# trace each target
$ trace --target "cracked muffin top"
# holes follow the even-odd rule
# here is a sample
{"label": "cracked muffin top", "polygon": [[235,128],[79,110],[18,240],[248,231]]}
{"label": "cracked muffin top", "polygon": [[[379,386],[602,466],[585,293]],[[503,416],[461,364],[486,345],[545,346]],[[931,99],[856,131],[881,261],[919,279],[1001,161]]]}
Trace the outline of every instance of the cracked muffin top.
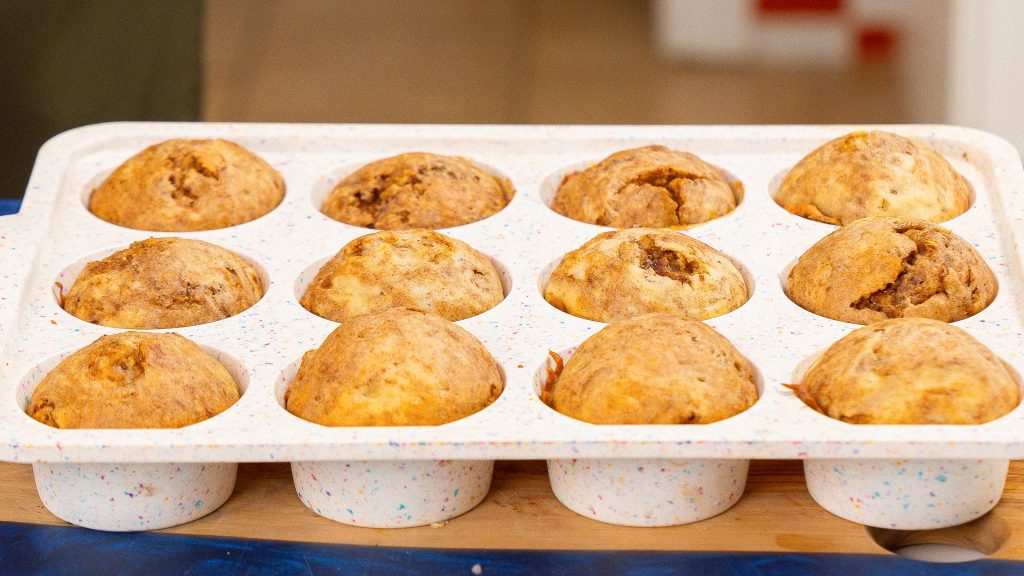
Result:
{"label": "cracked muffin top", "polygon": [[1001,361],[986,347],[960,328],[935,320],[920,318],[902,318],[887,320],[857,329],[833,344],[810,368],[793,391],[809,406],[834,419],[856,424],[979,424],[993,420],[1012,411],[1020,402],[1019,386]]}
{"label": "cracked muffin top", "polygon": [[223,365],[186,338],[174,333],[123,332],[102,337],[67,357],[48,373],[34,390],[26,412],[35,420],[56,428],[120,429],[141,428],[178,428],[205,420],[227,409],[239,399],[239,387]]}
{"label": "cracked muffin top", "polygon": [[92,192],[89,202],[89,210],[98,217],[114,224],[140,230],[177,232],[208,230],[232,226],[253,220],[271,211],[283,200],[286,186],[280,174],[261,158],[238,144],[224,140],[192,140],[174,139],[150,146],[123,163]]}
{"label": "cracked muffin top", "polygon": [[511,183],[505,179],[493,176],[465,158],[417,152],[407,153],[373,162],[362,167],[339,182],[330,193],[320,209],[330,218],[356,226],[385,230],[417,228],[435,229],[452,227],[475,222],[493,215],[505,207],[515,194]]}
{"label": "cracked muffin top", "polygon": [[861,324],[867,324],[888,318],[923,317],[949,322],[961,320],[980,312],[994,300],[998,288],[996,278],[979,253],[963,239],[942,227],[926,221],[883,217],[872,217],[858,220],[832,232],[803,254],[788,275],[786,293],[795,303],[812,312],[832,319]]}
{"label": "cracked muffin top", "polygon": [[230,317],[247,309],[259,301],[263,294],[262,282],[256,270],[237,254],[218,246],[197,240],[178,238],[151,238],[134,244],[101,260],[88,263],[62,298],[62,307],[69,313],[85,321],[110,327],[140,329],[173,328],[202,324]]}
{"label": "cracked muffin top", "polygon": [[647,228],[634,228],[599,234],[574,251],[568,253],[554,271],[544,288],[544,298],[558,309],[579,317],[604,322],[622,320],[653,312],[674,313],[691,320],[704,320],[727,313],[743,305],[748,297],[747,288],[743,277],[732,261],[711,247],[679,232]]}
{"label": "cracked muffin top", "polygon": [[746,410],[756,402],[757,394],[752,367],[727,339],[705,324],[671,314],[651,314],[608,325],[579,345],[560,373],[551,381],[545,395],[553,409],[569,417],[596,424],[705,424],[728,418]]}
{"label": "cracked muffin top", "polygon": [[720,170],[690,153],[672,150],[662,146],[653,145],[617,152],[584,170],[567,175],[556,192],[552,206],[557,213],[582,222],[618,228],[649,227],[656,228],[693,226],[730,213],[738,204],[742,193],[738,182],[735,190]]}
{"label": "cracked muffin top", "polygon": [[963,213],[969,207],[970,191],[965,181],[942,156],[930,148],[908,138],[884,131],[852,132],[826,143],[802,159],[786,176],[776,196],[776,201],[791,213],[821,222],[844,225],[867,216],[891,216],[941,222]]}
{"label": "cracked muffin top", "polygon": [[484,312],[502,301],[504,293],[498,272],[488,258],[463,242],[429,230],[413,229],[379,232],[356,238],[323,265],[306,290],[301,302],[304,307],[315,314],[333,321],[342,322],[352,317],[398,307],[412,308],[431,312],[451,321],[461,320]]}
{"label": "cracked muffin top", "polygon": [[487,407],[502,393],[503,382],[496,364],[484,346],[464,329],[433,314],[406,309],[395,308],[379,313],[360,316],[343,323],[326,338],[320,347],[305,354],[295,377],[285,394],[286,409],[299,418],[326,426],[386,426],[439,425],[466,417]]}

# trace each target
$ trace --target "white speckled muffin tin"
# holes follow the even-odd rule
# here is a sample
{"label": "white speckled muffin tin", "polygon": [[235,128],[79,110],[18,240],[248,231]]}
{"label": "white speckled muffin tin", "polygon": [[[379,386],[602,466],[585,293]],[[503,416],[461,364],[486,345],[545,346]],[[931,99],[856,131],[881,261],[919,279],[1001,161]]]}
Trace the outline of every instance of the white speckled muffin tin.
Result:
{"label": "white speckled muffin tin", "polygon": [[[3,376],[0,385],[0,460],[34,463],[40,495],[50,511],[71,522],[106,529],[149,529],[187,521],[214,510],[230,493],[237,461],[291,461],[301,501],[322,515],[360,526],[407,526],[439,521],[467,511],[485,496],[494,459],[548,459],[554,492],[567,506],[585,515],[620,524],[659,525],[699,520],[727,509],[742,494],[749,458],[805,458],[811,494],[829,510],[858,522],[889,527],[935,527],[963,522],[983,513],[997,501],[1009,459],[1024,457],[1024,407],[982,426],[856,426],[832,420],[809,409],[785,387],[806,359],[857,327],[804,312],[782,293],[782,273],[802,252],[835,227],[790,215],[770,197],[784,172],[813,148],[858,126],[676,126],[652,127],[299,125],[117,123],[80,128],[51,139],[40,152],[20,214],[0,219],[0,330],[3,336]],[[622,149],[653,143],[691,151],[743,181],[746,197],[734,213],[686,231],[741,262],[753,290],[750,300],[733,313],[708,321],[757,366],[762,396],[752,409],[720,423],[687,426],[596,426],[562,417],[537,397],[549,350],[568,351],[604,325],[564,314],[543,301],[539,288],[554,262],[605,228],[566,219],[546,207],[563,173]],[[367,161],[415,150],[467,156],[511,179],[518,193],[505,210],[483,221],[442,231],[467,242],[499,263],[509,295],[496,308],[458,323],[482,340],[505,371],[506,391],[490,408],[463,420],[437,427],[329,428],[302,421],[282,409],[282,394],[304,352],[319,345],[336,324],[305,311],[297,301],[318,264],[355,237],[372,231],[332,221],[318,211],[318,204],[338,179]],[[23,408],[36,382],[63,356],[114,330],[82,322],[61,310],[53,293],[55,280],[68,286],[84,263],[151,235],[200,238],[239,252],[260,266],[270,284],[265,297],[252,308],[227,320],[175,330],[215,353],[245,388],[241,401],[222,414],[191,427],[169,430],[56,430],[29,419]],[[84,206],[92,187],[121,162],[148,144],[174,137],[227,138],[250,148],[283,172],[288,192],[281,206],[256,221],[220,230],[185,233],[152,233],[119,227],[92,216]],[[1024,279],[1017,247],[1024,233],[1024,171],[1013,146],[987,133],[947,126],[881,127],[919,138],[937,148],[971,184],[977,198],[968,212],[944,224],[978,248],[1000,280],[999,296],[987,310],[959,323],[1011,366],[1024,366]]]}

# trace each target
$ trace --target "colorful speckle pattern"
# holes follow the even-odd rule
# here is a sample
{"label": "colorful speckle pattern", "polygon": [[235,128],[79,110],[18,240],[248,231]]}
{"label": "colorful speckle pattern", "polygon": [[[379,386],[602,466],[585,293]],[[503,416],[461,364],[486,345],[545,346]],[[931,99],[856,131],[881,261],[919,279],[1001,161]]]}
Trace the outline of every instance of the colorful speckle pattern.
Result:
{"label": "colorful speckle pattern", "polygon": [[237,465],[220,463],[166,464],[53,464],[39,463],[32,466],[40,499],[52,514],[70,523],[89,528],[111,531],[131,531],[152,530],[179,525],[202,517],[216,510],[228,499],[234,489]]}
{"label": "colorful speckle pattern", "polygon": [[[780,283],[785,267],[834,227],[790,215],[770,197],[787,169],[822,142],[863,126],[443,126],[120,123],[83,127],[53,138],[40,152],[20,214],[0,219],[0,362],[0,459],[30,463],[121,462],[241,462],[246,461],[329,462],[542,459],[746,460],[753,458],[841,459],[1024,458],[1024,408],[983,426],[903,427],[856,426],[830,420],[805,407],[783,384],[793,382],[796,365],[855,328],[802,310],[785,296]],[[541,298],[542,276],[561,256],[606,229],[560,217],[547,206],[563,173],[621,149],[653,143],[693,151],[744,182],[746,196],[734,212],[686,232],[735,258],[749,274],[754,293],[744,307],[709,322],[754,363],[763,381],[761,398],[753,408],[731,419],[704,426],[594,426],[556,414],[538,399],[534,378],[549,351],[574,347],[604,325],[563,314]],[[518,193],[506,208],[488,219],[443,231],[490,255],[506,272],[507,298],[493,309],[458,323],[482,340],[505,371],[506,391],[490,408],[468,418],[439,427],[328,428],[301,421],[282,409],[282,383],[304,352],[317,346],[336,325],[304,310],[296,299],[314,266],[366,231],[328,219],[316,207],[336,181],[361,163],[410,150],[466,155],[512,179]],[[67,314],[57,305],[53,282],[70,283],[85,261],[148,237],[172,235],[201,239],[235,250],[259,265],[270,282],[265,298],[245,312],[218,322],[175,330],[217,354],[246,388],[242,399],[226,412],[197,425],[175,430],[56,430],[30,420],[22,409],[38,379],[63,355],[115,330],[89,324]],[[85,208],[90,191],[106,174],[145,145],[173,137],[232,139],[252,149],[282,172],[288,187],[281,206],[258,220],[222,230],[173,234],[128,230],[94,218]],[[987,133],[949,126],[879,126],[924,140],[939,149],[970,182],[977,196],[970,211],[944,224],[976,246],[996,273],[1001,288],[992,307],[959,323],[1014,367],[1024,366],[1024,330],[1019,303],[1024,301],[1021,265],[1016,246],[1024,244],[1024,172],[1013,146]],[[83,493],[68,481],[69,495]]]}
{"label": "colorful speckle pattern", "polygon": [[838,460],[805,460],[804,467],[808,489],[815,501],[833,514],[855,522],[876,527],[906,530],[928,530],[963,524],[981,516],[993,508],[1000,499],[1007,476],[1009,462],[1005,460]]}
{"label": "colorful speckle pattern", "polygon": [[292,464],[293,479],[299,499],[315,513],[342,523],[363,527],[392,528],[419,526],[445,521],[465,513],[481,502],[489,490],[493,469],[493,461],[440,461],[297,462]]}
{"label": "colorful speckle pattern", "polygon": [[555,496],[570,509],[586,517],[614,524],[652,527],[684,524],[698,521],[720,514],[736,503],[742,495],[746,484],[749,461],[704,459],[694,460],[640,459],[607,460],[601,459],[560,459],[547,461],[549,476]]}

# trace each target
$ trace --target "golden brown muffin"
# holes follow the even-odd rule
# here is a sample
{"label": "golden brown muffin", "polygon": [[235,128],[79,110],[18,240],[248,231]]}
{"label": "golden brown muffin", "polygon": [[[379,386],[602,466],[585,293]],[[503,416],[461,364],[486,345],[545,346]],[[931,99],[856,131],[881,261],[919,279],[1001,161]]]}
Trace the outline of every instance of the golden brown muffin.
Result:
{"label": "golden brown muffin", "polygon": [[102,337],[67,357],[44,377],[33,392],[27,411],[28,415],[41,423],[58,428],[177,428],[203,421],[224,411],[239,399],[239,388],[224,366],[188,339],[173,333],[125,332]]}
{"label": "golden brown muffin", "polygon": [[314,314],[340,323],[352,317],[398,307],[412,308],[431,312],[451,321],[461,320],[481,313],[500,303],[505,294],[497,271],[489,259],[461,241],[424,229],[382,231],[357,238],[348,244],[322,267],[307,289],[300,303]]}
{"label": "golden brown muffin", "polygon": [[1019,386],[998,358],[986,347],[960,328],[936,320],[919,318],[901,318],[887,320],[857,329],[835,343],[810,368],[794,390],[807,404],[831,418],[857,424],[982,424],[1009,413],[1021,402]]}
{"label": "golden brown muffin", "polygon": [[908,138],[882,131],[851,133],[826,143],[801,160],[786,176],[775,198],[782,207],[796,215],[831,224],[845,224],[869,216],[891,216],[941,222],[963,213],[969,206],[970,191],[967,184],[942,156],[930,148]]}
{"label": "golden brown muffin", "polygon": [[786,287],[787,294],[795,303],[812,312],[832,319],[862,324],[898,317],[923,317],[950,322],[961,320],[981,311],[994,300],[997,290],[996,277],[979,254],[965,241],[948,230],[926,221],[881,217],[868,217],[839,228],[821,240],[803,254],[789,274]]}
{"label": "golden brown muffin", "polygon": [[322,212],[329,217],[351,225],[386,230],[417,228],[435,229],[452,227],[475,222],[495,214],[506,206],[514,194],[511,183],[488,173],[466,158],[425,153],[406,153],[367,164],[345,178],[335,186],[321,207]]}
{"label": "golden brown muffin", "polygon": [[567,175],[556,193],[552,207],[558,213],[579,221],[616,228],[689,226],[705,222],[731,212],[741,200],[741,193],[732,187],[720,170],[690,153],[672,150],[662,146],[648,146],[617,152],[582,171]]}
{"label": "golden brown muffin", "polygon": [[261,158],[240,145],[224,140],[190,140],[174,139],[150,146],[123,163],[91,194],[89,210],[103,220],[129,228],[153,231],[192,231],[216,229],[244,223],[262,216],[278,206],[284,197],[285,185],[281,175]]}
{"label": "golden brown muffin", "polygon": [[351,319],[334,330],[318,349],[307,352],[285,396],[287,410],[302,419],[327,426],[384,426],[439,425],[466,417],[489,406],[503,391],[503,383],[496,364],[484,346],[473,336],[458,326],[435,315],[420,311],[395,308],[376,314],[368,314]]}
{"label": "golden brown muffin", "polygon": [[727,339],[703,323],[668,314],[651,314],[611,324],[584,341],[568,361],[550,390],[551,406],[564,415],[595,424],[705,424],[725,419],[744,411],[755,403],[757,394],[752,367]]}
{"label": "golden brown muffin", "polygon": [[544,290],[544,298],[555,307],[578,317],[605,322],[622,320],[653,312],[674,313],[691,320],[703,320],[724,314],[741,306],[748,298],[747,288],[740,272],[728,258],[709,246],[678,232],[646,228],[635,228],[599,234],[578,249],[568,253],[552,274]]}
{"label": "golden brown muffin", "polygon": [[110,327],[142,329],[169,328],[197,325],[230,317],[247,309],[259,301],[263,294],[262,282],[255,269],[246,261],[234,253],[218,246],[201,241],[181,238],[152,238],[136,242],[104,259],[87,264],[63,299],[63,307],[69,313],[85,321]]}

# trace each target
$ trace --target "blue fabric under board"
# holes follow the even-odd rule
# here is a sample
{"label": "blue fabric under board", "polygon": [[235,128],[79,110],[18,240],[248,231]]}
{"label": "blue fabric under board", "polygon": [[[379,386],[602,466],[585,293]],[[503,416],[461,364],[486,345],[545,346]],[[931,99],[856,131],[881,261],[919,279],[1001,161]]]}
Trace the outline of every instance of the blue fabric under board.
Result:
{"label": "blue fabric under board", "polygon": [[637,552],[563,551],[502,551],[393,548],[200,537],[152,533],[106,533],[79,528],[0,522],[0,575],[91,576],[123,575],[159,576],[244,574],[250,576],[301,574],[311,576],[375,574],[427,575],[431,574],[472,576],[476,564],[482,576],[539,574],[660,576],[665,575],[728,575],[847,576],[870,574],[875,576],[956,575],[998,576],[1024,573],[1024,563],[988,560],[959,564],[929,564],[887,555]]}
{"label": "blue fabric under board", "polygon": [[21,199],[10,199],[0,198],[0,216],[14,214],[19,211],[21,204]]}

